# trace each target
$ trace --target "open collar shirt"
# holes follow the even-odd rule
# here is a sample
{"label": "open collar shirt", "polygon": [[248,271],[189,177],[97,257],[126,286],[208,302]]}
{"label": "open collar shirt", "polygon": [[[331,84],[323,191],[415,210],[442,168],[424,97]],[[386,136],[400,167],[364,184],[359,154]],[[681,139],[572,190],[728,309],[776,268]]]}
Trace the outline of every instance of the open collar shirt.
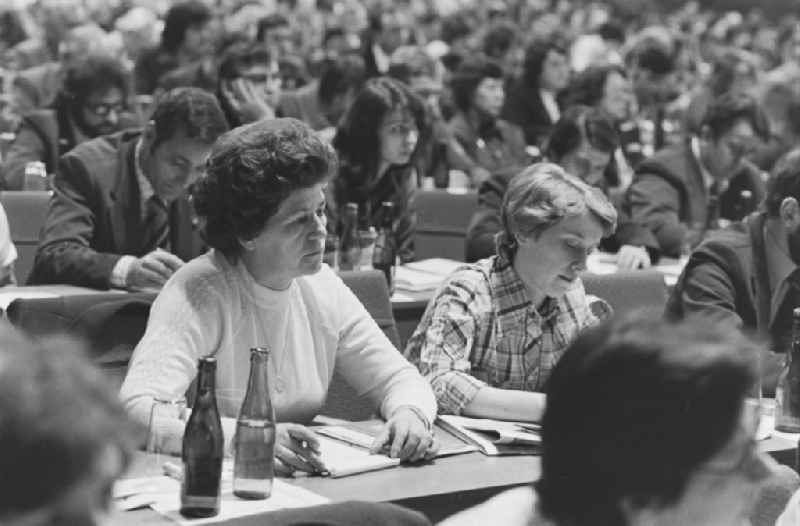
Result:
{"label": "open collar shirt", "polygon": [[521,280],[511,264],[500,256],[494,256],[456,270],[438,290],[406,348],[405,355],[432,384],[441,413],[460,414],[483,386],[530,391],[542,391],[557,361],[581,330],[599,322],[591,310],[581,281],[577,279],[562,296],[548,297],[538,309],[533,304]]}

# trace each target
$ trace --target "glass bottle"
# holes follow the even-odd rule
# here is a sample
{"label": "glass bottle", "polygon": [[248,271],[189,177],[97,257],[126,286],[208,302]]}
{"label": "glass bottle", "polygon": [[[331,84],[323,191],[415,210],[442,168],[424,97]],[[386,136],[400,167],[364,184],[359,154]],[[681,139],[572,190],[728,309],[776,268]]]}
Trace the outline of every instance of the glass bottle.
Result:
{"label": "glass bottle", "polygon": [[49,181],[45,163],[41,161],[31,161],[26,163],[24,173],[24,190],[29,191],[46,191],[50,189]]}
{"label": "glass bottle", "polygon": [[271,493],[274,476],[275,416],[268,388],[268,366],[269,352],[267,348],[259,347],[250,349],[250,372],[247,389],[241,408],[237,423],[237,429],[234,441],[234,467],[233,490],[235,496],[245,499],[255,500],[268,498]]}
{"label": "glass bottle", "polygon": [[795,308],[793,312],[792,335],[791,347],[786,351],[785,366],[779,378],[776,391],[775,427],[778,431],[794,433],[800,432],[800,308]]}
{"label": "glass bottle", "polygon": [[181,515],[188,517],[210,517],[218,514],[220,505],[220,484],[224,451],[224,437],[216,401],[215,388],[216,358],[204,357],[199,360],[197,387],[193,410],[185,428],[182,449],[182,458],[184,465],[184,475],[181,491]]}
{"label": "glass bottle", "polygon": [[384,273],[391,294],[393,291],[395,266],[397,254],[397,244],[393,229],[394,215],[394,203],[387,201],[382,203],[382,219],[375,246],[372,265],[374,269],[380,270]]}
{"label": "glass bottle", "polygon": [[339,250],[339,270],[345,271],[350,270],[359,270],[359,264],[361,257],[360,237],[358,230],[358,204],[350,202],[346,204],[345,208],[343,228],[340,239]]}

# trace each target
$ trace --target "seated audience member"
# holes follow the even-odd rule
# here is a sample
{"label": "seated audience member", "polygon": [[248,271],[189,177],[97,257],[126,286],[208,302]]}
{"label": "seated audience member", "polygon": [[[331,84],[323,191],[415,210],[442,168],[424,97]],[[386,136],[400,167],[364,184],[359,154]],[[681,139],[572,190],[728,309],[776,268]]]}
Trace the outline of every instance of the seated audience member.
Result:
{"label": "seated audience member", "polygon": [[474,164],[449,129],[441,112],[440,101],[443,90],[440,65],[426,52],[425,48],[417,46],[403,46],[393,53],[387,75],[404,83],[426,103],[426,108],[431,119],[431,138],[419,146],[422,148],[416,165],[417,173],[424,177],[432,177],[437,187],[447,187],[449,183],[449,171],[453,169],[460,170],[469,175],[471,180],[485,180],[490,174],[483,168]]}
{"label": "seated audience member", "polygon": [[73,62],[66,70],[63,84],[50,108],[32,111],[24,116],[19,129],[2,166],[2,189],[7,190],[24,190],[24,174],[27,163],[33,161],[44,161],[48,175],[56,171],[58,158],[79,144],[101,135],[109,134],[127,127],[136,126],[139,122],[130,114],[126,114],[129,91],[129,76],[120,62],[110,57],[95,55]]}
{"label": "seated audience member", "polygon": [[324,60],[321,65],[321,75],[318,81],[314,81],[296,90],[282,92],[277,111],[281,117],[296,118],[306,123],[314,130],[323,131],[333,136],[335,128],[365,81],[365,70],[362,58],[355,54],[345,54],[338,57]]}
{"label": "seated audience member", "polygon": [[[63,339],[50,339],[36,343],[27,340],[4,324],[0,329],[0,404],[3,416],[0,422],[0,442],[4,452],[0,465],[6,482],[0,485],[0,522],[6,526],[102,526],[110,523],[112,485],[130,463],[133,450],[141,429],[129,420],[117,396],[101,373],[70,343],[66,347]],[[266,519],[273,526],[298,526],[312,523],[323,526],[384,524],[394,526],[425,526],[431,523],[419,513],[391,504],[350,501],[275,512]]]}
{"label": "seated audience member", "polygon": [[349,202],[358,203],[361,222],[376,227],[381,224],[383,215],[382,202],[391,201],[395,206],[394,232],[397,240],[399,259],[404,262],[414,259],[414,237],[416,226],[416,214],[414,199],[417,186],[417,175],[412,165],[423,141],[429,135],[427,117],[423,101],[416,96],[402,83],[390,78],[380,77],[368,81],[342,119],[333,142],[340,161],[338,176],[328,186],[328,229],[334,233],[338,230],[345,205]]}
{"label": "seated audience member", "polygon": [[371,78],[386,74],[388,70],[392,53],[400,47],[409,43],[413,23],[407,10],[395,6],[387,9],[379,9],[380,6],[376,4],[369,14],[368,27],[361,36],[361,52],[364,59],[367,77]]}
{"label": "seated audience member", "polygon": [[[618,143],[617,135],[610,117],[601,110],[580,106],[575,106],[568,109],[556,123],[546,144],[545,156],[549,161],[557,163],[569,173],[575,175],[588,184],[599,188],[608,194],[607,168]],[[503,229],[500,210],[510,180],[516,173],[509,171],[496,173],[481,185],[478,192],[478,207],[468,226],[465,248],[466,261],[472,262],[495,254],[495,235]],[[616,231],[601,242],[600,249],[618,253],[618,266],[625,270],[651,266],[651,260],[658,257],[658,244],[653,235],[645,228],[620,215]]]}
{"label": "seated audience member", "polygon": [[0,329],[0,443],[3,449],[0,467],[3,473],[0,496],[0,523],[11,526],[104,525],[111,508],[111,486],[130,462],[139,431],[128,419],[116,395],[100,371],[92,366],[74,343],[54,338],[31,342],[4,323]]}
{"label": "seated audience member", "polygon": [[[450,86],[456,111],[448,124],[451,132],[468,156],[473,166],[468,173],[472,178],[471,185],[477,188],[483,180],[479,178],[495,172],[513,167],[520,168],[526,164],[527,158],[525,140],[519,127],[499,117],[505,97],[504,86],[504,72],[498,64],[482,57],[464,58],[450,78]],[[478,166],[484,170],[477,170]]]}
{"label": "seated audience member", "polygon": [[752,208],[751,203],[758,203],[764,195],[764,176],[746,159],[760,140],[766,140],[769,132],[765,117],[755,100],[746,95],[729,93],[712,102],[703,120],[702,132],[681,143],[665,148],[640,164],[623,202],[623,210],[636,222],[650,229],[657,239],[662,253],[670,257],[677,257],[698,243],[709,229],[714,229],[719,219],[738,220]]}
{"label": "seated audience member", "polygon": [[[213,250],[182,267],[167,284],[153,304],[146,332],[133,354],[121,394],[129,412],[138,422],[147,423],[154,401],[180,399],[196,375],[197,359],[214,354],[218,360],[217,391],[235,395],[217,399],[223,417],[226,443],[232,440],[235,421],[248,379],[250,348],[264,346],[271,350],[271,360],[280,374],[274,378],[275,394],[272,400],[278,421],[275,467],[282,476],[294,471],[323,472],[314,432],[305,427],[322,409],[335,367],[360,395],[368,398],[387,422],[374,445],[377,449],[387,443],[391,456],[411,461],[424,458],[432,443],[430,428],[436,413],[436,402],[428,384],[394,347],[348,287],[322,261],[326,233],[325,186],[335,170],[335,152],[306,125],[294,119],[263,120],[234,130],[217,141],[208,163],[207,172],[194,190],[194,201],[204,224],[205,236]],[[176,419],[159,430],[160,448],[178,454],[185,423]]]}
{"label": "seated audience member", "polygon": [[521,40],[519,30],[516,24],[508,20],[500,20],[490,23],[482,40],[482,52],[490,59],[500,64],[504,71],[508,77],[515,77],[518,75],[522,60],[522,50],[520,44]]}
{"label": "seated audience member", "polygon": [[167,93],[160,98],[150,120],[142,131],[130,130],[88,141],[61,157],[54,182],[54,190],[29,282],[33,284],[62,283],[104,289],[111,287],[134,289],[160,287],[183,262],[201,253],[185,191],[202,172],[211,145],[227,128],[225,118],[213,95],[195,88],[181,88]]}
{"label": "seated audience member", "polygon": [[554,164],[540,163],[527,168],[511,180],[501,208],[502,231],[497,236],[497,255],[457,269],[439,289],[429,304],[418,327],[408,342],[405,353],[432,385],[441,412],[468,416],[530,421],[540,419],[545,404],[543,390],[553,368],[566,348],[582,329],[599,322],[590,308],[579,274],[586,269],[586,258],[615,227],[617,214],[603,194]]}
{"label": "seated audience member", "polygon": [[275,110],[280,96],[281,86],[277,63],[267,48],[260,44],[243,42],[232,45],[225,53],[219,65],[217,97],[231,128],[262,119],[275,117]]}
{"label": "seated audience member", "polygon": [[518,126],[523,130],[526,144],[541,147],[549,134],[551,128],[561,116],[561,110],[557,97],[569,82],[569,68],[565,50],[556,38],[548,40],[535,41],[526,49],[522,76],[511,85],[500,115],[509,122]]}
{"label": "seated audience member", "polygon": [[58,59],[41,64],[19,72],[13,79],[11,87],[11,96],[13,109],[17,115],[22,116],[32,111],[48,107],[52,104],[63,83],[65,68],[70,64],[100,50],[105,51],[104,44],[108,41],[106,33],[98,26],[94,24],[85,24],[69,30],[58,47]]}
{"label": "seated audience member", "polygon": [[167,73],[195,62],[207,59],[212,56],[215,43],[213,36],[212,12],[207,5],[199,0],[189,0],[173,4],[165,16],[160,45],[156,48],[143,52],[136,63],[134,71],[135,90],[140,94],[153,94],[162,76]]}
{"label": "seated audience member", "polygon": [[633,170],[643,159],[640,130],[632,119],[635,102],[630,81],[623,67],[616,65],[588,67],[572,79],[564,96],[564,106],[583,105],[601,109],[612,117],[621,142],[614,154],[614,163],[609,166],[607,176],[614,181],[612,192],[619,195],[623,194],[631,182]]}
{"label": "seated audience member", "polygon": [[[791,345],[792,311],[800,302],[797,296],[795,272],[800,261],[800,150],[794,150],[778,161],[768,184],[766,197],[760,211],[752,214],[743,221],[709,235],[693,252],[667,303],[666,314],[677,319],[697,317],[712,320],[731,328],[759,334],[770,342],[770,348],[778,353],[785,353]],[[781,368],[782,356],[767,352],[762,356],[765,391],[771,392]]]}
{"label": "seated audience member", "polygon": [[439,526],[502,524],[506,526],[552,525],[557,526],[630,525],[730,526],[750,524],[761,487],[786,470],[759,449],[755,438],[760,416],[756,405],[745,400],[757,382],[753,343],[721,327],[688,323],[675,326],[658,320],[632,319],[609,323],[586,331],[568,349],[551,374],[547,390],[547,406],[542,423],[542,458],[540,479],[531,486],[513,489],[443,522]]}

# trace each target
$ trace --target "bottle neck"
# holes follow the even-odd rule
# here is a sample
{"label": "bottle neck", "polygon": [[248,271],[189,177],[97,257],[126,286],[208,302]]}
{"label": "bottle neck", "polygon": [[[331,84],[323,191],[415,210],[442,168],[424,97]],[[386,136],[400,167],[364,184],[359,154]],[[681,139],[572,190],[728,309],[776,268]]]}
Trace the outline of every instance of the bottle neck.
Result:
{"label": "bottle neck", "polygon": [[198,376],[198,393],[215,392],[215,377],[216,367],[208,364],[203,364],[200,368]]}
{"label": "bottle neck", "polygon": [[240,417],[267,417],[271,418],[271,404],[269,395],[268,380],[268,352],[251,351],[251,364],[247,390],[241,409]]}

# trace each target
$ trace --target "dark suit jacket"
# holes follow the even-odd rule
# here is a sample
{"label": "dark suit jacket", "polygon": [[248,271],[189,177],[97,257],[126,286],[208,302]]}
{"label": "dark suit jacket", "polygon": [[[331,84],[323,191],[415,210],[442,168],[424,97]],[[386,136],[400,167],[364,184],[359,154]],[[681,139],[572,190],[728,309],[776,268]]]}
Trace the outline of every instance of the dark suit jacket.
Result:
{"label": "dark suit jacket", "polygon": [[521,80],[517,80],[509,87],[501,114],[502,118],[520,127],[523,131],[526,144],[541,147],[548,136],[554,123],[551,119],[543,103],[538,89],[529,86]]}
{"label": "dark suit jacket", "polygon": [[528,156],[526,152],[526,145],[521,129],[517,126],[498,118],[490,125],[480,130],[474,128],[463,112],[459,112],[448,122],[448,127],[453,136],[473,164],[484,168],[490,172],[505,170],[511,167],[521,167],[527,164]]}
{"label": "dark suit jacket", "polygon": [[[672,257],[680,256],[683,245],[693,237],[702,237],[705,233],[708,220],[709,198],[700,167],[688,141],[665,148],[640,164],[623,201],[623,211],[635,221],[651,230],[657,239],[663,254]],[[747,162],[744,167],[730,178],[728,189],[719,196],[719,217],[731,220],[739,220],[752,210],[754,204],[761,201],[766,190],[762,172]],[[746,190],[752,194],[748,204],[744,200],[741,193]]]}
{"label": "dark suit jacket", "polygon": [[[479,187],[478,194],[478,207],[471,219],[468,227],[465,244],[465,261],[472,262],[488,257],[495,254],[495,236],[502,228],[500,211],[503,199],[510,181],[518,171],[514,169],[509,169],[494,174]],[[623,245],[645,246],[653,260],[657,260],[659,256],[658,243],[649,231],[643,227],[631,221],[619,211],[616,233],[602,240],[600,248],[607,251],[616,252]]]}
{"label": "dark suit jacket", "polygon": [[[772,342],[772,348],[782,352],[788,343],[785,328],[791,326],[791,320],[772,320],[771,305],[772,295],[766,265],[766,252],[763,229],[765,218],[762,213],[753,213],[745,221],[735,223],[727,228],[713,232],[693,251],[667,302],[665,313],[668,318],[679,320],[695,317],[755,334]],[[776,358],[770,355],[764,363],[764,372],[767,377],[777,376],[780,366]],[[767,383],[774,387],[775,377]]]}
{"label": "dark suit jacket", "polygon": [[[62,283],[104,289],[109,288],[112,269],[122,255],[142,256],[156,247],[144,247],[139,186],[134,165],[135,146],[140,135],[139,131],[126,131],[85,142],[61,158],[54,182],[54,190],[29,282],[31,284]],[[175,201],[170,207],[170,245],[173,253],[185,261],[202,253],[204,247],[193,227],[193,216],[187,199],[183,197]]]}

